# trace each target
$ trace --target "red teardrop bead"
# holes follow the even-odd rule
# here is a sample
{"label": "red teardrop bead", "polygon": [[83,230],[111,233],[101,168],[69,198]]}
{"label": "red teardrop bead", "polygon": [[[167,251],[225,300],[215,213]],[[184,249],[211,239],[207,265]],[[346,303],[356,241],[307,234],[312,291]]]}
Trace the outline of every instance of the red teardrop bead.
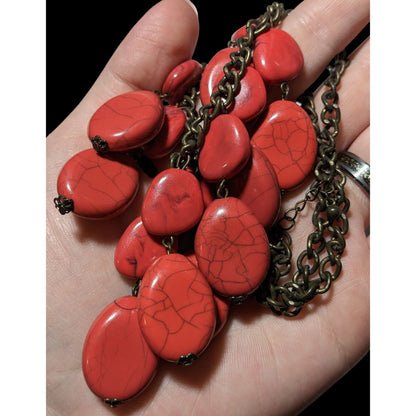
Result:
{"label": "red teardrop bead", "polygon": [[224,75],[223,69],[226,64],[231,61],[230,57],[230,53],[238,51],[238,48],[234,47],[232,48],[226,48],[219,51],[213,56],[204,69],[201,78],[200,84],[200,88],[201,100],[204,105],[210,103],[210,97],[212,93],[216,87],[219,81]]}
{"label": "red teardrop bead", "polygon": [[204,351],[212,338],[215,326],[215,306],[212,291],[203,275],[185,256],[178,254],[170,254],[160,258],[148,269],[143,277],[138,296],[139,314],[139,322],[144,335],[152,349],[157,355],[166,360],[175,362],[179,360],[196,358]]}
{"label": "red teardrop bead", "polygon": [[279,85],[283,81],[287,81],[296,77],[301,70],[304,62],[302,53],[296,41],[286,32],[280,29],[273,28],[268,31],[260,35],[256,38],[253,56],[253,62],[254,66],[261,76],[266,84],[273,85]]}
{"label": "red teardrop bead", "polygon": [[261,123],[252,137],[252,144],[258,147],[270,161],[276,173],[281,189],[290,189],[295,187],[303,182],[313,168],[317,152],[317,147],[316,134],[312,123],[308,115],[300,106],[293,102],[284,100],[285,101],[274,101],[269,107]]}
{"label": "red teardrop bead", "polygon": [[150,91],[139,90],[141,91],[133,91],[114,97],[102,105],[93,115],[89,123],[88,136],[92,139],[97,136],[106,141],[110,151],[124,151],[141,146],[153,139],[160,130],[163,124],[164,118],[164,108],[161,100],[156,94]]}
{"label": "red teardrop bead", "polygon": [[246,128],[240,119],[232,115],[227,114],[223,114],[216,117],[210,124],[209,130],[205,136],[203,146],[200,152],[198,163],[201,175],[209,182],[215,182],[223,178],[228,179],[236,175],[246,164],[251,154],[250,138]]}
{"label": "red teardrop bead", "polygon": [[196,232],[195,239],[195,252],[200,269],[216,292],[223,296],[237,296],[251,293],[258,288],[267,273],[270,257],[268,239],[265,231],[248,207],[237,198],[230,197],[222,199],[217,199],[206,209]]}
{"label": "red teardrop bead", "polygon": [[231,37],[231,40],[234,41],[241,37],[245,37],[248,36],[247,33],[246,26],[244,26],[235,31]]}
{"label": "red teardrop bead", "polygon": [[173,105],[180,101],[184,96],[186,92],[196,84],[202,72],[202,65],[198,62],[194,60],[188,60],[183,62],[174,68],[172,70],[168,75],[163,84],[162,89],[162,94],[168,94],[167,101]]}
{"label": "red teardrop bead", "polygon": [[[259,73],[253,67],[247,67],[233,101],[227,109],[227,112],[239,118],[244,122],[252,120],[262,112],[266,104],[267,93],[264,83]],[[200,89],[200,94],[203,105],[210,103],[211,94],[218,90],[217,86],[219,82],[224,75],[223,70],[224,65],[230,61],[229,54],[239,48],[226,48],[217,53],[211,60],[204,70],[201,78]]]}
{"label": "red teardrop bead", "polygon": [[170,168],[160,173],[153,179],[145,196],[142,208],[142,219],[147,231],[151,234],[164,236],[181,234],[195,226],[201,218],[204,208],[204,204],[200,185],[197,179],[192,173],[178,169]]}
{"label": "red teardrop bead", "polygon": [[[273,28],[257,36],[254,43],[253,60],[253,67],[260,73],[266,85],[278,85],[284,81],[288,81],[296,77],[301,70],[304,62],[302,53],[296,41],[286,32],[280,29]],[[240,37],[247,36],[246,26],[238,30],[233,34],[231,39],[235,40]]]}
{"label": "red teardrop bead", "polygon": [[133,160],[123,155],[118,155],[113,157],[101,156],[93,149],[88,149],[78,153],[65,163],[58,177],[57,184],[58,194],[73,200],[74,206],[73,212],[79,216],[97,219],[105,219],[113,217],[122,212],[131,202],[136,194],[139,184],[139,172],[132,164]]}
{"label": "red teardrop bead", "polygon": [[162,129],[152,141],[143,146],[143,151],[145,155],[151,159],[159,159],[169,154],[177,144],[184,129],[186,121],[186,117],[183,110],[175,106],[165,106],[165,120]]}
{"label": "red teardrop bead", "polygon": [[[229,299],[221,297],[213,293],[214,302],[216,307],[216,325],[214,334],[214,338],[222,330],[226,323],[228,318],[231,303]],[[195,253],[191,253],[186,256],[189,261],[197,268],[199,267],[197,259]]]}
{"label": "red teardrop bead", "polygon": [[[158,258],[166,254],[166,249],[162,244],[161,238],[148,234],[143,224],[142,218],[138,217],[126,228],[117,245],[114,257],[114,262],[116,269],[122,274],[134,278],[141,278],[149,266]],[[178,246],[175,240],[174,247]]]}
{"label": "red teardrop bead", "polygon": [[230,180],[227,184],[231,196],[237,197],[249,207],[263,227],[268,227],[272,225],[278,216],[281,199],[281,193],[278,181],[272,165],[269,161],[259,149],[253,146],[252,151],[252,156],[248,164],[240,174]]}
{"label": "red teardrop bead", "polygon": [[157,358],[149,347],[142,334],[138,321],[137,298],[132,296],[127,296],[118,299],[104,309],[99,315],[91,326],[84,343],[82,358],[82,366],[85,379],[89,387],[95,394],[103,399],[122,401],[129,399],[141,392],[149,383],[155,374],[157,367]]}

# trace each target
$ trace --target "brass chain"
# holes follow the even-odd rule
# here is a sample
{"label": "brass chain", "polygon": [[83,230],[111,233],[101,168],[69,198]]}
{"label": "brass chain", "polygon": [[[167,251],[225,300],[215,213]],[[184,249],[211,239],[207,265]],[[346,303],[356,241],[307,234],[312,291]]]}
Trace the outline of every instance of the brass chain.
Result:
{"label": "brass chain", "polygon": [[227,112],[227,107],[232,103],[240,85],[241,80],[245,74],[246,68],[251,62],[254,43],[256,37],[279,23],[285,17],[287,13],[284,9],[283,5],[276,2],[267,7],[266,13],[258,18],[249,20],[246,25],[247,35],[239,38],[234,41],[229,42],[228,46],[238,48],[230,54],[230,61],[224,67],[224,75],[218,83],[218,89],[211,94],[210,103],[202,106],[197,112],[195,102],[197,94],[195,90],[193,90],[192,96],[186,96],[184,100],[179,105],[187,114],[186,130],[181,140],[181,147],[180,151],[172,153],[170,157],[170,166],[181,169],[191,168],[195,173],[199,170],[197,161],[204,137],[209,128],[211,121],[219,115]]}
{"label": "brass chain", "polygon": [[[317,160],[314,171],[315,178],[304,198],[296,203],[294,207],[287,210],[279,221],[268,233],[271,257],[269,272],[264,282],[256,292],[256,298],[262,305],[269,307],[276,315],[296,316],[305,304],[318,294],[322,294],[329,290],[332,282],[340,275],[342,267],[341,257],[345,248],[345,235],[348,231],[347,213],[349,208],[349,201],[344,192],[346,178],[338,166],[335,140],[339,132],[340,113],[337,89],[341,77],[349,63],[345,54],[339,54],[328,68],[329,76],[325,83],[328,88],[321,97],[324,107],[320,116],[324,128],[320,130],[312,94],[306,94],[298,99],[310,117],[317,135],[318,149]],[[199,152],[211,121],[219,115],[227,112],[227,108],[233,101],[247,66],[251,62],[255,39],[260,34],[277,25],[288,13],[281,4],[275,2],[267,8],[266,13],[257,19],[248,20],[246,27],[247,35],[229,42],[228,47],[237,47],[236,51],[230,53],[230,60],[224,67],[224,75],[219,82],[217,91],[213,92],[209,103],[197,109],[196,102],[199,94],[196,88],[177,105],[185,111],[187,119],[185,133],[181,140],[181,149],[171,154],[169,166],[181,169],[189,168],[197,174]],[[300,253],[296,261],[296,269],[291,279],[281,284],[281,279],[289,275],[292,268],[291,238],[288,231],[294,227],[298,215],[312,201],[316,201],[312,219],[315,230],[308,236],[305,250]],[[218,198],[228,194],[223,182],[218,190]],[[288,92],[288,84],[281,86],[284,100]]]}
{"label": "brass chain", "polygon": [[[341,257],[345,248],[345,236],[349,228],[347,216],[349,201],[344,192],[346,177],[337,165],[336,138],[338,134],[341,115],[338,103],[338,94],[337,89],[341,77],[349,63],[344,52],[335,58],[333,64],[328,66],[329,76],[325,83],[327,87],[321,98],[324,105],[320,117],[324,126],[322,130],[318,127],[318,116],[316,112],[312,94],[302,96],[299,100],[310,116],[317,134],[318,154],[314,171],[315,179],[303,199],[297,202],[293,208],[289,208],[269,233],[271,260],[268,276],[256,294],[258,301],[272,310],[275,314],[292,317],[297,315],[305,304],[311,300],[318,294],[322,294],[328,291],[332,282],[340,275],[342,268]],[[289,274],[292,268],[291,238],[288,231],[294,227],[297,215],[312,201],[316,201],[312,219],[315,229],[307,238],[306,249],[301,252],[296,261],[296,269],[291,279],[281,284],[280,280]]]}

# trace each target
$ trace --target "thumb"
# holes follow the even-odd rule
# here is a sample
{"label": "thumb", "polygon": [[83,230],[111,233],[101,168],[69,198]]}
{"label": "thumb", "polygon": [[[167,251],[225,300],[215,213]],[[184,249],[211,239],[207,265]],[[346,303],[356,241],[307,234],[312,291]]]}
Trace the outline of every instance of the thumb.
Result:
{"label": "thumb", "polygon": [[[197,10],[189,0],[162,0],[150,9],[136,24],[121,43],[90,90],[78,106],[68,117],[50,136],[56,136],[59,130],[62,135],[62,129],[71,135],[81,135],[86,137],[86,129],[90,118],[99,106],[112,97],[134,89],[142,89],[153,90],[160,89],[165,78],[172,68],[187,59],[191,58],[197,41],[199,29]],[[88,143],[82,140],[83,144],[82,148],[88,147]]]}

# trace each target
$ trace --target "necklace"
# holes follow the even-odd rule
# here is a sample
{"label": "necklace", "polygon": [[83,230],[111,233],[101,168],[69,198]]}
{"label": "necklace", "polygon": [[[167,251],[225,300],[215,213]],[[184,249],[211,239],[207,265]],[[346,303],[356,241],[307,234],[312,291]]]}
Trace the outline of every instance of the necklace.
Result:
{"label": "necklace", "polygon": [[[340,117],[336,88],[348,62],[341,54],[329,68],[328,89],[323,96],[322,131],[310,96],[301,97],[298,104],[287,100],[290,82],[303,66],[302,54],[293,39],[277,27],[287,13],[281,4],[273,3],[261,17],[253,20],[234,34],[227,48],[215,55],[205,68],[195,61],[186,61],[169,74],[160,92],[134,91],[113,98],[97,110],[90,121],[89,134],[93,148],[79,153],[65,164],[58,179],[58,197],[53,201],[61,214],[70,212],[88,218],[109,218],[117,215],[127,207],[136,194],[139,178],[137,166],[170,153],[170,168],[156,174],[146,194],[140,215],[125,231],[116,249],[115,264],[121,273],[136,279],[131,295],[116,300],[101,313],[90,329],[84,346],[83,367],[86,380],[92,391],[112,406],[131,398],[144,389],[155,374],[159,358],[187,366],[200,356],[224,324],[230,305],[242,302],[251,294],[278,315],[294,316],[317,294],[325,293],[341,272],[341,256],[345,248],[349,203],[344,193],[345,177],[338,166],[335,145]],[[297,216],[310,203],[316,203],[312,219],[315,230],[307,237],[306,248],[298,257],[292,278],[281,283],[291,271],[291,231]],[[312,169],[315,178],[304,198],[279,216],[280,198],[306,179]],[[281,85],[282,99],[268,104],[265,83]],[[268,64],[278,61],[278,67]]]}

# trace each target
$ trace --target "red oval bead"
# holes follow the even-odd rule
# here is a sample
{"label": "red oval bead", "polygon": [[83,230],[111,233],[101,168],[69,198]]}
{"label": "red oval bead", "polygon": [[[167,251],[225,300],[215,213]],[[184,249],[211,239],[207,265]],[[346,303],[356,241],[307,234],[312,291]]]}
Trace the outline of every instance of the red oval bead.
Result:
{"label": "red oval bead", "polygon": [[295,187],[304,181],[313,168],[317,152],[317,145],[316,134],[312,123],[308,115],[300,106],[293,102],[284,100],[285,101],[274,101],[269,107],[261,123],[252,137],[252,144],[260,148],[272,164],[278,179],[281,189],[290,189]]}
{"label": "red oval bead", "polygon": [[259,149],[253,146],[252,151],[252,157],[242,172],[234,178],[231,179],[227,184],[231,196],[237,197],[249,207],[263,227],[268,227],[272,225],[277,218],[279,211],[281,200],[281,193],[278,181],[272,165],[269,161]]}
{"label": "red oval bead", "polygon": [[169,154],[177,144],[184,129],[186,121],[186,117],[183,110],[175,106],[165,106],[165,120],[162,129],[152,141],[144,145],[143,150],[144,154],[151,159],[159,159]]}
{"label": "red oval bead", "polygon": [[178,169],[171,168],[161,172],[153,179],[145,196],[142,208],[142,219],[147,231],[151,234],[164,236],[180,234],[190,229],[197,224],[201,217],[204,209],[204,204],[200,185],[197,179],[192,173]]}
{"label": "red oval bead", "polygon": [[142,334],[138,321],[137,298],[133,296],[127,296],[118,299],[104,309],[99,315],[91,326],[84,343],[82,358],[82,366],[85,379],[90,389],[98,396],[104,399],[124,401],[138,394],[149,384],[156,372],[158,360],[147,344]]}
{"label": "red oval bead", "polygon": [[246,127],[240,119],[232,115],[227,114],[223,114],[216,117],[210,124],[209,130],[205,136],[203,146],[200,152],[198,163],[201,175],[209,182],[215,182],[223,178],[228,179],[236,175],[246,164],[251,154],[250,138]]}
{"label": "red oval bead", "polygon": [[114,217],[123,211],[131,202],[136,194],[139,184],[139,171],[131,165],[133,160],[122,155],[115,157],[101,156],[93,149],[88,149],[78,153],[66,162],[57,179],[57,193],[73,200],[74,206],[73,213],[83,217],[101,219]]}
{"label": "red oval bead", "polygon": [[89,124],[88,134],[90,139],[98,136],[107,142],[109,151],[124,151],[141,146],[153,139],[160,130],[163,124],[164,118],[164,108],[161,100],[156,94],[150,91],[139,90],[141,91],[133,91],[114,97],[102,105],[93,115]]}
{"label": "red oval bead", "polygon": [[200,355],[205,349],[212,338],[215,326],[215,306],[212,291],[207,281],[201,273],[185,256],[178,254],[170,254],[160,258],[148,269],[143,277],[138,296],[139,312],[139,322],[144,335],[154,352],[163,359],[176,362],[191,354],[190,358]]}
{"label": "red oval bead", "polygon": [[[214,302],[216,307],[216,325],[214,334],[214,338],[222,330],[225,325],[228,318],[230,306],[230,300],[226,298],[221,297],[213,293]],[[187,259],[197,268],[199,267],[197,259],[195,253],[191,253],[186,255]]]}
{"label": "red oval bead", "polygon": [[296,41],[286,32],[280,29],[273,28],[261,34],[256,38],[253,56],[253,62],[254,66],[261,76],[266,84],[273,85],[279,85],[281,82],[290,80],[296,77],[301,70],[304,62],[302,53]]}
{"label": "red oval bead", "polygon": [[[227,109],[228,113],[240,118],[244,122],[252,120],[262,112],[266,104],[267,93],[264,83],[259,73],[253,67],[247,67],[246,72],[241,80],[239,87],[233,101]],[[217,91],[217,86],[219,82],[224,75],[223,70],[224,65],[230,61],[229,54],[239,48],[227,48],[220,51],[213,57],[204,70],[201,78],[200,89],[200,93],[202,104],[205,105],[210,103],[210,97],[213,92]]]}
{"label": "red oval bead", "polygon": [[171,104],[175,104],[181,100],[189,89],[196,84],[202,72],[202,65],[198,62],[194,60],[188,60],[183,62],[174,68],[172,70],[168,75],[163,84],[162,89],[162,94],[168,94],[167,101]]}
{"label": "red oval bead", "polygon": [[[137,217],[126,229],[120,239],[115,250],[114,260],[115,268],[122,274],[134,278],[141,278],[149,266],[158,258],[166,254],[166,249],[162,244],[161,238],[150,235],[145,228],[141,217]],[[177,246],[176,240],[173,247]]]}
{"label": "red oval bead", "polygon": [[224,296],[236,296],[249,294],[258,288],[267,273],[270,257],[268,239],[265,231],[248,207],[238,199],[233,197],[215,200],[206,210],[197,229],[195,237],[195,252],[200,269],[216,292]]}
{"label": "red oval bead", "polygon": [[[279,85],[281,82],[290,80],[296,77],[301,70],[304,62],[302,53],[296,41],[286,32],[280,29],[272,28],[259,36],[255,39],[253,57],[253,66],[260,74],[267,85]],[[235,40],[240,37],[247,36],[246,26],[242,27],[233,34],[231,39]]]}

